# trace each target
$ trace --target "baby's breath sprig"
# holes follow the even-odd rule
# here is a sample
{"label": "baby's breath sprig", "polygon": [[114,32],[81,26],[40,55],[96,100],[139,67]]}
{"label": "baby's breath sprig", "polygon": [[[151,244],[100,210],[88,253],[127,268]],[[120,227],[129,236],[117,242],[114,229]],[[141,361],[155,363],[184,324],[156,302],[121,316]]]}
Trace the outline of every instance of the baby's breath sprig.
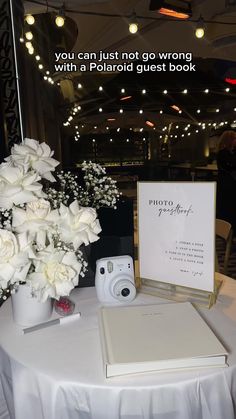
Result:
{"label": "baby's breath sprig", "polygon": [[3,208],[0,208],[0,227],[1,229],[5,229],[11,231],[12,229],[12,211],[11,209],[7,210]]}

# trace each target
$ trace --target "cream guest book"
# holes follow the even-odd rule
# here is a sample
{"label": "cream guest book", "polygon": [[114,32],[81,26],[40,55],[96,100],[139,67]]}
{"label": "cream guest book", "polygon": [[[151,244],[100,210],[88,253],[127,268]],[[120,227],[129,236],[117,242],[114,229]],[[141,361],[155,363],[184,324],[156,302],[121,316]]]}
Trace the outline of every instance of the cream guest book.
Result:
{"label": "cream guest book", "polygon": [[102,307],[99,312],[99,324],[106,375],[108,377],[134,373],[141,373],[151,371],[158,371],[174,369],[182,369],[200,367],[219,367],[226,366],[227,351],[220,342],[190,302],[170,303],[166,304],[116,307]]}

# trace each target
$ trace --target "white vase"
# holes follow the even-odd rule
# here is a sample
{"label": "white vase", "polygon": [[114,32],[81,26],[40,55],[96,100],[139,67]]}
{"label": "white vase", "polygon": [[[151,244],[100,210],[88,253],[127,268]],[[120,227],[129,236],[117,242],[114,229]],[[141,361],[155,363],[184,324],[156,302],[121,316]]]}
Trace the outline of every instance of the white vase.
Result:
{"label": "white vase", "polygon": [[22,326],[31,326],[48,320],[51,316],[53,307],[51,298],[46,300],[46,302],[39,302],[36,297],[33,297],[30,287],[26,285],[20,285],[14,294],[11,295],[12,307],[13,318],[14,322]]}

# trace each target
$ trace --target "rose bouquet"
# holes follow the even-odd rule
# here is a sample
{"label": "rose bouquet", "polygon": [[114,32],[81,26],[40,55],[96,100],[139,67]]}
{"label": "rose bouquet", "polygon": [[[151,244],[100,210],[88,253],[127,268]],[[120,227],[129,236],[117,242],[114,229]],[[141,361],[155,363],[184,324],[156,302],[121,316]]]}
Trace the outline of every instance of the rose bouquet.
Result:
{"label": "rose bouquet", "polygon": [[13,292],[21,283],[27,283],[31,288],[32,292],[40,301],[44,301],[49,297],[58,299],[62,296],[68,295],[73,288],[78,285],[79,276],[84,276],[86,269],[86,263],[80,248],[82,244],[86,245],[99,239],[101,229],[95,208],[81,206],[75,195],[72,201],[68,203],[68,198],[60,199],[59,191],[53,198],[49,188],[44,188],[44,182],[55,182],[53,173],[59,162],[52,157],[53,153],[48,145],[35,140],[26,138],[21,144],[12,146],[11,154],[0,166],[0,299],[6,299],[9,292]]}

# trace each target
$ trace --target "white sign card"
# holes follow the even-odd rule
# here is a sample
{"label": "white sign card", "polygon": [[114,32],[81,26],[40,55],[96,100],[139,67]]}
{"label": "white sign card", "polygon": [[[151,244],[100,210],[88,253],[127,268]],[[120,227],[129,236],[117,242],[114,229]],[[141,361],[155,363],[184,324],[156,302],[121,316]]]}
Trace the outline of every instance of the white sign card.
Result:
{"label": "white sign card", "polygon": [[215,251],[215,206],[216,186],[215,182],[138,182],[138,222],[139,244],[139,265],[141,278],[212,292],[214,291]]}

